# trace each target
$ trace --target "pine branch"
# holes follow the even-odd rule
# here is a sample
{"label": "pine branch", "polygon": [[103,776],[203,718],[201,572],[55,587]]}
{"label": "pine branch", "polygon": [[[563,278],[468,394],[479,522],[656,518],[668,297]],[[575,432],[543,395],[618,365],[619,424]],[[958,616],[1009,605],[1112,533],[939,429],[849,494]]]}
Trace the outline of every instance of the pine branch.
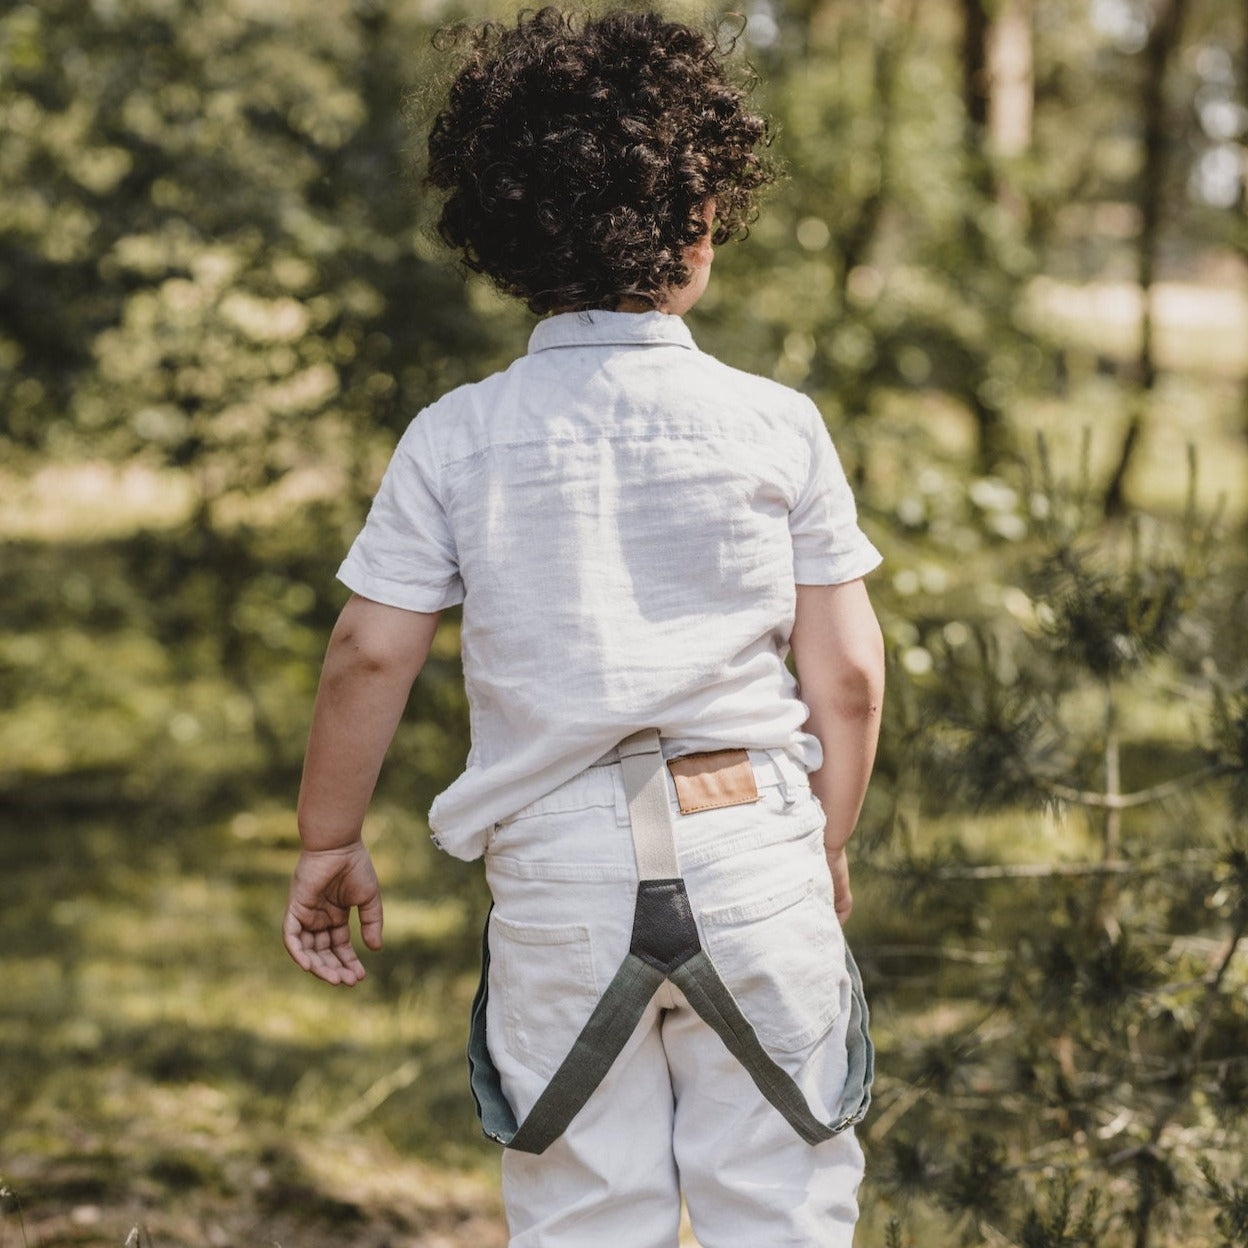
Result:
{"label": "pine branch", "polygon": [[1008,960],[1006,953],[981,950],[956,949],[932,944],[917,945],[895,944],[880,945],[873,944],[870,949],[872,958],[891,957],[921,958],[984,965],[1004,965]]}
{"label": "pine branch", "polygon": [[1145,875],[1162,873],[1172,868],[1178,862],[1193,861],[1187,858],[1164,860],[1158,859],[1151,862],[1113,861],[1093,863],[1056,863],[1004,864],[941,868],[933,872],[933,878],[945,880],[971,879],[1058,878],[1115,875]]}
{"label": "pine branch", "polygon": [[977,880],[1079,877],[1102,874],[1145,876],[1161,874],[1185,867],[1207,870],[1220,857],[1215,853],[1204,851],[1190,851],[1138,859],[1091,863],[1085,862],[1064,862],[925,867],[921,864],[892,865],[861,861],[858,866],[887,877],[920,880]]}
{"label": "pine branch", "polygon": [[1053,796],[1077,805],[1113,810],[1125,810],[1163,800],[1214,777],[1231,773],[1234,768],[1228,763],[1216,763],[1175,779],[1127,794],[1108,794],[1097,791],[1076,789],[1055,781],[1039,780],[1040,785]]}
{"label": "pine branch", "polygon": [[929,1089],[920,1084],[904,1083],[898,1095],[886,1106],[882,1106],[872,1116],[872,1122],[867,1131],[868,1138],[876,1144],[886,1138],[893,1127],[905,1114],[919,1102],[930,1095]]}
{"label": "pine branch", "polygon": [[1146,1156],[1154,1156],[1161,1135],[1187,1099],[1187,1089],[1199,1065],[1212,1023],[1223,980],[1248,930],[1248,908],[1241,908],[1231,935],[1223,945],[1217,966],[1207,981],[1200,1015],[1190,1045],[1178,1064],[1180,1086],[1159,1108],[1145,1143],[1116,1153],[1108,1161],[1111,1166]]}
{"label": "pine branch", "polygon": [[[1117,708],[1112,680],[1106,678],[1105,684],[1106,725],[1105,756],[1105,814],[1103,830],[1102,863],[1120,861],[1122,812],[1121,799],[1121,756]],[[1116,938],[1120,931],[1116,915],[1118,891],[1113,882],[1113,873],[1099,876],[1095,891],[1095,902],[1092,908],[1094,925]]]}

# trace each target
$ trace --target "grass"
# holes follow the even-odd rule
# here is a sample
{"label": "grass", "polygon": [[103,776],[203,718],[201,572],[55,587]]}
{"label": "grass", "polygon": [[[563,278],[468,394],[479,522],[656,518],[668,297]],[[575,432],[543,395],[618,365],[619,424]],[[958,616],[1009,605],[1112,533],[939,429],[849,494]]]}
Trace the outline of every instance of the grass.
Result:
{"label": "grass", "polygon": [[[159,1248],[219,1243],[374,1243],[377,1225],[387,1225],[397,1243],[503,1243],[494,1151],[480,1140],[466,1087],[462,1040],[475,978],[463,959],[443,968],[442,949],[474,942],[485,899],[468,874],[436,860],[423,823],[401,791],[372,811],[369,834],[392,904],[386,950],[371,962],[370,980],[348,995],[301,975],[280,946],[278,923],[297,842],[292,815],[294,776],[259,763],[249,717],[221,713],[239,691],[216,677],[184,681],[174,654],[135,627],[104,628],[67,624],[53,630],[19,627],[0,634],[0,647],[16,698],[0,727],[6,770],[0,801],[0,840],[6,861],[0,1006],[0,1171],[23,1199],[32,1244],[122,1243],[130,1225],[146,1224]],[[422,1072],[351,1118],[362,1097],[414,1059]],[[306,690],[286,687],[286,699],[306,716]]]}

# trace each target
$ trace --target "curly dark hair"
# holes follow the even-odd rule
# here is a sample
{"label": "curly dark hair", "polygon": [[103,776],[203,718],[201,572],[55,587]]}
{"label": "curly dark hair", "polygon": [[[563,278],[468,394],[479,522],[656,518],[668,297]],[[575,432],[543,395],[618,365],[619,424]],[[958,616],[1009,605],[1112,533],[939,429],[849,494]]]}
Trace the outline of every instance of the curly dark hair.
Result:
{"label": "curly dark hair", "polygon": [[707,234],[706,198],[716,200],[713,244],[744,236],[756,214],[756,192],[776,178],[773,164],[755,148],[770,143],[769,122],[745,107],[750,83],[732,78],[715,39],[656,13],[613,11],[594,18],[549,7],[520,13],[514,28],[491,22],[439,31],[439,47],[466,39],[468,54],[429,133],[426,183],[448,193],[436,229],[470,269],[488,275],[502,291],[520,296],[534,313],[616,307],[626,298],[656,307],[665,289],[684,285],[691,277],[682,252]]}

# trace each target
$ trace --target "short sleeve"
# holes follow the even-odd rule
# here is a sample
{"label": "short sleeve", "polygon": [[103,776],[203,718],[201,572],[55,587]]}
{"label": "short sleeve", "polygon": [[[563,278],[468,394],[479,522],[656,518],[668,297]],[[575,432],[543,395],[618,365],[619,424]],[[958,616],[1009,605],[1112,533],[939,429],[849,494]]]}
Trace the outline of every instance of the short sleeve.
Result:
{"label": "short sleeve", "polygon": [[882,556],[858,525],[856,507],[849,484],[821,415],[813,403],[808,401],[803,406],[803,427],[810,444],[809,472],[789,515],[789,526],[792,539],[795,582],[799,584],[839,584],[859,578],[882,563]]}
{"label": "short sleeve", "polygon": [[403,435],[387,468],[364,525],[337,572],[338,579],[355,593],[382,604],[422,612],[434,612],[463,601],[464,593],[455,544],[446,513],[437,488],[437,464],[425,422],[418,416]]}

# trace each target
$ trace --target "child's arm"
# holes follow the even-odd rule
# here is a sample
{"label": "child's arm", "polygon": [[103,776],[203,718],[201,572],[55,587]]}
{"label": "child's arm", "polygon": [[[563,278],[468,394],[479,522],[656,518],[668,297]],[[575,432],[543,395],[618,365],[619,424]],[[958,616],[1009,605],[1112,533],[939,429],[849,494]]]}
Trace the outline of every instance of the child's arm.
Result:
{"label": "child's arm", "polygon": [[385,754],[404,709],[410,689],[426,660],[440,614],[416,612],[390,607],[353,595],[342,611],[330,639],[317,694],[298,805],[298,823],[303,850],[294,871],[283,927],[284,945],[299,967],[332,984],[354,985],[365,973],[350,940],[350,909],[359,906],[362,940],[371,949],[381,948],[382,910],[379,884],[361,835],[363,818]]}
{"label": "child's arm", "polygon": [[874,761],[879,733],[884,680],[884,650],[881,632],[862,579],[838,585],[797,585],[795,621],[790,640],[802,698],[811,712],[804,729],[819,738],[823,749],[824,765],[810,776],[812,790],[823,804],[827,817],[824,840],[835,890],[836,910],[843,924],[853,908],[845,846],[857,822]]}

